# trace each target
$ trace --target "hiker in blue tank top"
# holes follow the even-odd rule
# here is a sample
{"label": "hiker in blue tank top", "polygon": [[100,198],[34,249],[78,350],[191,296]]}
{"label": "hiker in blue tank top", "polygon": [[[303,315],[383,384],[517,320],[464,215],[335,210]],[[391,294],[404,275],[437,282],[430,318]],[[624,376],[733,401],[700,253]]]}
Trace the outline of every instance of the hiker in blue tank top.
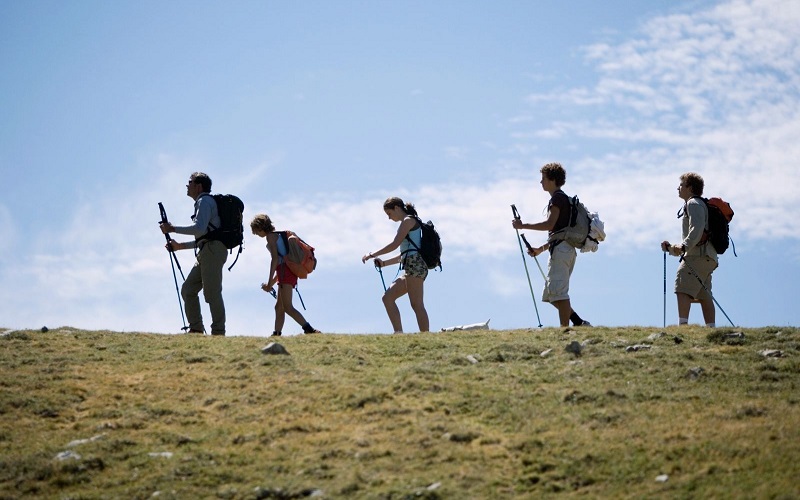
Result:
{"label": "hiker in blue tank top", "polygon": [[[410,304],[415,314],[420,332],[429,332],[429,319],[424,304],[424,282],[428,273],[428,268],[423,258],[414,247],[406,239],[407,235],[419,249],[421,245],[421,228],[414,217],[417,213],[413,205],[404,203],[402,199],[393,197],[386,200],[383,206],[384,211],[390,220],[401,223],[393,241],[377,251],[368,253],[362,257],[362,262],[366,263],[370,259],[375,259],[375,266],[380,267],[396,264],[400,264],[405,273],[394,281],[384,294],[382,299],[393,328],[394,333],[403,333],[402,323],[399,309],[396,304],[396,300],[407,293],[409,297]],[[377,259],[378,256],[390,253],[399,248],[400,254],[387,260]]]}
{"label": "hiker in blue tank top", "polygon": [[[287,253],[287,249],[282,239],[276,230],[269,216],[265,214],[257,214],[250,223],[252,233],[257,236],[266,238],[266,245],[271,257],[268,281],[261,284],[262,290],[273,293],[276,297],[274,330],[271,336],[282,336],[282,331],[285,321],[285,316],[288,315],[301,326],[305,334],[321,333],[315,329],[293,305],[293,291],[297,284],[297,277],[284,262],[284,257]],[[273,288],[274,284],[278,284],[278,290],[276,295]]]}

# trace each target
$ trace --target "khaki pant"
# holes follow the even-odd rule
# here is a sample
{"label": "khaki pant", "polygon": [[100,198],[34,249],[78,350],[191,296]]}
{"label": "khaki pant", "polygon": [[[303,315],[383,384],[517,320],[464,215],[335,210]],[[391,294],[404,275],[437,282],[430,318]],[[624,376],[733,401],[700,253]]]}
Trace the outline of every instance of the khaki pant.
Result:
{"label": "khaki pant", "polygon": [[552,303],[564,300],[569,300],[569,281],[575,265],[577,252],[574,247],[563,241],[556,245],[551,254],[548,263],[548,270],[547,277],[542,296],[542,301]]}
{"label": "khaki pant", "polygon": [[220,241],[207,241],[197,254],[197,261],[184,282],[181,289],[181,294],[184,300],[186,316],[191,330],[204,331],[203,321],[200,308],[199,293],[202,288],[205,301],[209,306],[212,318],[211,331],[212,335],[225,335],[225,309],[222,294],[222,273],[228,254],[226,247]]}

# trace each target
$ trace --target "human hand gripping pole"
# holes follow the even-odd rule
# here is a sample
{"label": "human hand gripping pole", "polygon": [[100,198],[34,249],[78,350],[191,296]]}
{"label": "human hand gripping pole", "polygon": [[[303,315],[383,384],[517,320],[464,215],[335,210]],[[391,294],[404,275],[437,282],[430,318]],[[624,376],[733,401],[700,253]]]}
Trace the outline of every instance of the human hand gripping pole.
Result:
{"label": "human hand gripping pole", "polygon": [[527,240],[524,234],[520,234],[520,236],[530,254],[532,254],[539,270],[542,277],[544,281],[546,281],[546,277],[540,264],[538,260],[537,256],[532,247]]}
{"label": "human hand gripping pole", "polygon": [[[519,230],[515,229],[524,266],[528,282],[531,295],[533,301],[538,323],[538,327],[542,328],[542,325],[531,282],[522,244],[524,237],[520,235]],[[520,221],[521,218],[514,204],[512,204],[511,207],[514,219]],[[526,245],[530,250],[531,248],[526,239],[525,242]],[[541,272],[541,267],[539,267],[539,268]],[[538,266],[538,259],[537,261],[536,260]]]}
{"label": "human hand gripping pole", "polygon": [[385,293],[387,290],[385,283],[384,277],[382,272],[382,268],[380,259],[375,258],[374,260],[374,264],[376,269],[380,274],[380,275],[384,290]]}
{"label": "human hand gripping pole", "polygon": [[[177,295],[183,324],[182,330],[186,331],[190,328],[186,324],[184,311],[183,310],[181,297],[177,281],[177,276],[175,272],[175,266],[177,266],[184,281],[186,280],[180,265],[171,245],[172,239],[168,233],[164,233],[167,243],[166,247],[170,256],[170,258],[175,285]],[[166,213],[163,203],[159,202],[158,204],[160,212],[161,220],[158,224],[168,223],[168,219]]]}

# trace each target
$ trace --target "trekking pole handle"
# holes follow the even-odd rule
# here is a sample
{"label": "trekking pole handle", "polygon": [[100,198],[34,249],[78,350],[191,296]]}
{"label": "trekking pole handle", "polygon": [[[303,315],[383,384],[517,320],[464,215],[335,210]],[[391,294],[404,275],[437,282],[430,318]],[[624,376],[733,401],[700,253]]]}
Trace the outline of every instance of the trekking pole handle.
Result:
{"label": "trekking pole handle", "polygon": [[[158,202],[158,204],[160,212],[161,220],[158,224],[164,223],[168,223],[168,220],[165,209],[162,202]],[[167,232],[164,235],[167,242],[167,243],[171,243],[172,239]],[[168,251],[172,252],[171,247],[168,247]]]}
{"label": "trekking pole handle", "polygon": [[529,252],[534,250],[527,240],[524,234],[520,234],[520,236],[525,245]]}
{"label": "trekking pole handle", "polygon": [[521,217],[514,203],[513,205],[512,203],[511,207],[513,214],[514,218],[518,220],[521,220]]}

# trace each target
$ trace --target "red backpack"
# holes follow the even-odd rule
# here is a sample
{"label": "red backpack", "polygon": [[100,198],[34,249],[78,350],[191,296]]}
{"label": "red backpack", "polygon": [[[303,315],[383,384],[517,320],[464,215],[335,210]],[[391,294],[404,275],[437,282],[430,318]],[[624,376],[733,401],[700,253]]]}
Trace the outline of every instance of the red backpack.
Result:
{"label": "red backpack", "polygon": [[316,268],[317,260],[314,254],[314,248],[308,244],[293,232],[286,230],[278,233],[283,242],[287,252],[283,257],[286,265],[298,278],[305,279]]}

